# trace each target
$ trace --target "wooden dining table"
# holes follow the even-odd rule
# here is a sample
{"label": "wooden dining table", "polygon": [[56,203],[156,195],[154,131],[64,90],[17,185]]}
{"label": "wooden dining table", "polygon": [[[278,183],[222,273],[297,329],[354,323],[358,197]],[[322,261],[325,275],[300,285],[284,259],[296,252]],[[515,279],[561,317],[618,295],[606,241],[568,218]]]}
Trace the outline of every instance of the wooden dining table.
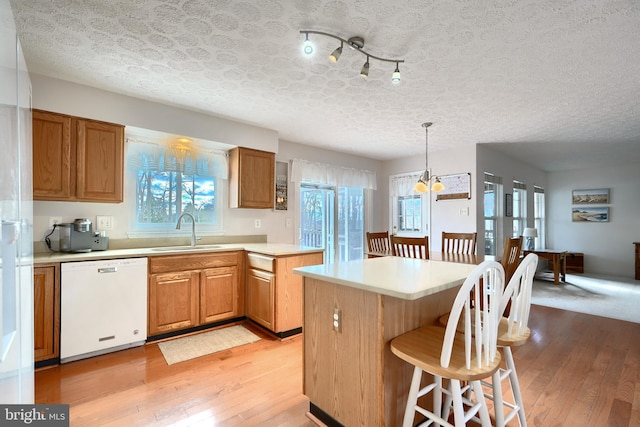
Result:
{"label": "wooden dining table", "polygon": [[559,285],[560,283],[560,278],[564,283],[566,280],[566,261],[567,251],[547,249],[539,249],[537,250],[523,250],[523,256],[526,257],[530,253],[534,253],[539,257],[547,260],[550,262],[553,275],[554,284]]}
{"label": "wooden dining table", "polygon": [[[468,254],[452,253],[436,251],[429,251],[429,260],[441,261],[470,264],[479,264],[486,259],[496,259],[492,256],[479,256],[476,254]],[[376,258],[380,257],[393,256],[391,251],[380,252],[372,251],[365,252],[368,258]]]}

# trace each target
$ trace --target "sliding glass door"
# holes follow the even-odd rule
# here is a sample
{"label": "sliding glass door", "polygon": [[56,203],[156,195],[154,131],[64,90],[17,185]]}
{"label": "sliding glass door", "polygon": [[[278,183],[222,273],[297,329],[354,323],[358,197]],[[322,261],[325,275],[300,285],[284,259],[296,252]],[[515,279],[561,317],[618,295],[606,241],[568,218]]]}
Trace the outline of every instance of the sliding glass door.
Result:
{"label": "sliding glass door", "polygon": [[302,183],[300,190],[300,245],[325,249],[325,263],[340,262],[363,258],[364,228],[364,190],[359,188],[322,186]]}

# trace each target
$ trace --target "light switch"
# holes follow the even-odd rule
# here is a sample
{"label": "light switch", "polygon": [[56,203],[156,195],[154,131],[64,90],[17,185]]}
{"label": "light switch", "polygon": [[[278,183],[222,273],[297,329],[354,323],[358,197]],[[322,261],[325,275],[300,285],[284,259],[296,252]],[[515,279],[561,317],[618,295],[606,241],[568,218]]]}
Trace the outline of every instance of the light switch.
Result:
{"label": "light switch", "polygon": [[111,230],[113,227],[113,217],[111,216],[107,216],[99,215],[97,216],[96,217],[96,225],[97,230]]}

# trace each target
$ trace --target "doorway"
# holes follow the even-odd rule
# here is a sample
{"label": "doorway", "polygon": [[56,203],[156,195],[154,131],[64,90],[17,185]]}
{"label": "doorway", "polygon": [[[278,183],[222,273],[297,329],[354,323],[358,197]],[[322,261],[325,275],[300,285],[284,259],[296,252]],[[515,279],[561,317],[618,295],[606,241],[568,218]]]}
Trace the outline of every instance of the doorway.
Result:
{"label": "doorway", "polygon": [[302,183],[300,190],[300,245],[325,249],[324,263],[342,262],[364,258],[364,192],[363,188],[325,186]]}

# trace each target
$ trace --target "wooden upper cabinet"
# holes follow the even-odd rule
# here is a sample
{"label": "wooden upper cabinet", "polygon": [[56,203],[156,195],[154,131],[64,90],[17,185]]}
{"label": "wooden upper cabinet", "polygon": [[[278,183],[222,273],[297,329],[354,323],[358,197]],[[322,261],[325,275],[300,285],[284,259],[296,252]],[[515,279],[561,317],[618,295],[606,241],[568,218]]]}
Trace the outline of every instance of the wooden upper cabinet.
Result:
{"label": "wooden upper cabinet", "polygon": [[230,151],[230,166],[229,183],[230,187],[229,198],[231,208],[254,208],[269,209],[274,208],[275,186],[275,153],[239,147]]}
{"label": "wooden upper cabinet", "polygon": [[33,196],[35,200],[66,200],[72,197],[72,185],[71,164],[72,144],[71,117],[58,114],[34,110],[32,122],[33,142]]}
{"label": "wooden upper cabinet", "polygon": [[88,201],[97,202],[123,202],[124,127],[125,126],[42,111],[33,110],[33,186],[34,200]]}
{"label": "wooden upper cabinet", "polygon": [[100,202],[123,202],[123,196],[124,126],[111,124],[89,120],[77,119],[76,124],[77,135],[76,190],[76,198],[82,200],[88,200]]}

